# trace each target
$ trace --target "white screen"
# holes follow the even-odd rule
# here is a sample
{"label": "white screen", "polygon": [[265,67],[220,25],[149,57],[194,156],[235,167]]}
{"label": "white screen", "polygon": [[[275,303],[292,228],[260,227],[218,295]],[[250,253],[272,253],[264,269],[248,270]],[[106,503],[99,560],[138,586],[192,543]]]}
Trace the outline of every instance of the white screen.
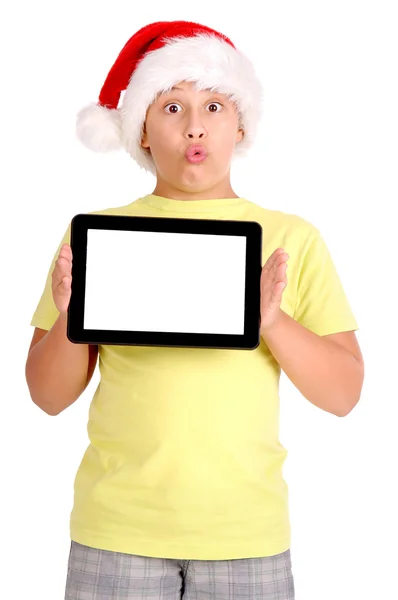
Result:
{"label": "white screen", "polygon": [[245,274],[246,266],[246,237],[181,233],[87,229],[86,290],[85,294],[84,329],[147,331],[244,335]]}

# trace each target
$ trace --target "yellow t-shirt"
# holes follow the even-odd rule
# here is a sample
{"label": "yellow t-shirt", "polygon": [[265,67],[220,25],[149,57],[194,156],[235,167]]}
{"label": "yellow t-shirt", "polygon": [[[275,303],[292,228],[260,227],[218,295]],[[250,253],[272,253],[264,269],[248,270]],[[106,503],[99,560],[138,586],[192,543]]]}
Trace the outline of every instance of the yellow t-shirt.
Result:
{"label": "yellow t-shirt", "polygon": [[[291,540],[287,486],[281,473],[287,452],[279,440],[279,388],[280,368],[262,339],[256,350],[235,350],[99,345],[100,382],[90,405],[88,427],[89,444],[77,472],[74,487],[74,503],[70,519],[70,539],[86,545],[107,550],[155,557],[212,560],[269,556],[288,550]],[[263,229],[262,266],[277,247],[282,247],[289,254],[288,285],[284,291],[281,309],[318,335],[359,329],[325,243],[316,227],[298,216],[264,208],[243,198],[188,201],[170,199],[150,194],[125,206],[96,211],[89,214],[100,214],[258,221]],[[62,244],[70,241],[70,223],[51,263],[44,291],[31,322],[33,326],[49,330],[59,315],[51,294],[51,274]]]}

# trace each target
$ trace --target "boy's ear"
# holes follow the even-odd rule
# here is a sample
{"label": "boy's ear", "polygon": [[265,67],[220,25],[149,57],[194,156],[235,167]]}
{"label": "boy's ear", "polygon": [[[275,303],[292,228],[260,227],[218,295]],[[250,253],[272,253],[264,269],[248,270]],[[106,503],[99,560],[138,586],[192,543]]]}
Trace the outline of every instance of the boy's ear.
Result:
{"label": "boy's ear", "polygon": [[148,153],[150,152],[150,148],[148,142],[148,138],[145,125],[144,123],[143,131],[141,139],[141,147],[145,149]]}
{"label": "boy's ear", "polygon": [[237,143],[241,142],[244,136],[244,130],[242,116],[239,108],[237,108],[238,123],[238,127],[236,139],[236,143]]}
{"label": "boy's ear", "polygon": [[237,132],[236,141],[238,143],[242,141],[244,136],[244,130],[243,128],[239,128]]}

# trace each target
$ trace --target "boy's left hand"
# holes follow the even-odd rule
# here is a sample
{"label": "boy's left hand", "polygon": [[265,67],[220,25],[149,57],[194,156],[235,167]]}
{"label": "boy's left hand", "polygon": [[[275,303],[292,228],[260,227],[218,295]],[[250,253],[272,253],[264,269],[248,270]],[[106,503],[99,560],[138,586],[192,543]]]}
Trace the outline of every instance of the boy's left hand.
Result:
{"label": "boy's left hand", "polygon": [[264,265],[262,269],[260,281],[260,311],[261,319],[260,330],[264,332],[272,327],[277,321],[280,314],[280,306],[284,289],[287,285],[287,278],[286,274],[287,266],[287,262],[289,255],[285,253],[283,248],[277,248]]}

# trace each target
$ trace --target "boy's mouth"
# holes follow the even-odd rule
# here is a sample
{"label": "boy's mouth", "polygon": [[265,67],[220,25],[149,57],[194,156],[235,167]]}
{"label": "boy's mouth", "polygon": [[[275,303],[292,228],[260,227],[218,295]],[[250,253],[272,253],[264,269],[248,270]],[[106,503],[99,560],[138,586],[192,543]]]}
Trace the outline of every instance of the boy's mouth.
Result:
{"label": "boy's mouth", "polygon": [[204,161],[207,156],[207,152],[203,146],[199,144],[195,144],[190,146],[187,150],[185,154],[186,159],[190,162],[193,163],[198,163]]}

